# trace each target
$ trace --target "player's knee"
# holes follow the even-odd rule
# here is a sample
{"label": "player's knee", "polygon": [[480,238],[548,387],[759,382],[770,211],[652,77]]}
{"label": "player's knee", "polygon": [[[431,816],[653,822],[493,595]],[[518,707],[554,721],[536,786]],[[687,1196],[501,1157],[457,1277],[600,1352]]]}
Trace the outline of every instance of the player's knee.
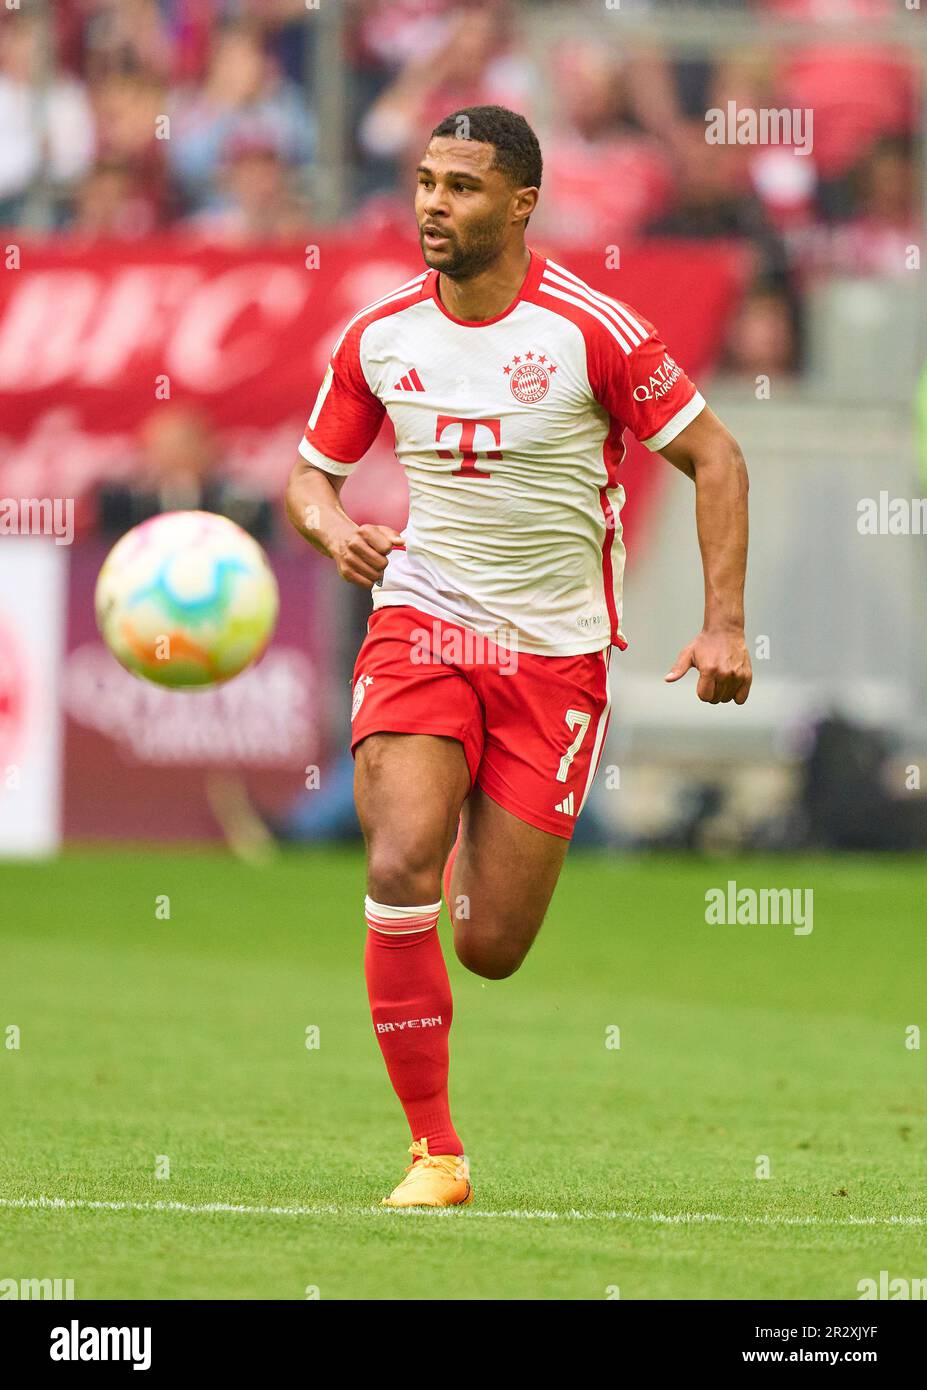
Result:
{"label": "player's knee", "polygon": [[515,973],[523,962],[525,952],[513,947],[510,943],[474,940],[466,937],[457,937],[455,941],[455,950],[459,960],[466,969],[486,979],[499,980],[509,977]]}
{"label": "player's knee", "polygon": [[441,893],[440,877],[443,866],[434,848],[424,843],[408,844],[395,840],[368,846],[368,892],[378,902],[399,905],[419,905],[438,901]]}

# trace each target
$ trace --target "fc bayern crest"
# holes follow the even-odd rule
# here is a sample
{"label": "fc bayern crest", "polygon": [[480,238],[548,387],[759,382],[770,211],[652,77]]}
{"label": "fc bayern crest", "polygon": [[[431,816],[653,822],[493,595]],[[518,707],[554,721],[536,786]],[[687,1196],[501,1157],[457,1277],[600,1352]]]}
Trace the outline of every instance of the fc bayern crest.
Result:
{"label": "fc bayern crest", "polygon": [[373,678],[369,676],[361,675],[357,681],[354,688],[351,715],[351,722],[353,722],[359,712],[365,698],[366,690],[373,682]]}
{"label": "fc bayern crest", "polygon": [[514,397],[523,404],[535,404],[542,400],[548,392],[552,375],[558,369],[546,354],[529,351],[523,354],[513,355],[511,362],[505,365],[502,370],[508,376],[511,390]]}

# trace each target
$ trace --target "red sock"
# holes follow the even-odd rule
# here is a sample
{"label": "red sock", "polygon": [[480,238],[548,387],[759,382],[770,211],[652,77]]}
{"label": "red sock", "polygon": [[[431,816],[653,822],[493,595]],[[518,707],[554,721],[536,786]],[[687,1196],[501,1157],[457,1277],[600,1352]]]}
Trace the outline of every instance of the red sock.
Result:
{"label": "red sock", "polygon": [[395,1091],[406,1114],[414,1140],[427,1139],[430,1154],[463,1154],[463,1147],[451,1120],[448,1095],[448,1037],[453,1009],[450,985],[436,926],[440,903],[420,907],[402,908],[375,903],[368,897],[365,904],[368,929],[365,956],[365,974],[375,1032]]}

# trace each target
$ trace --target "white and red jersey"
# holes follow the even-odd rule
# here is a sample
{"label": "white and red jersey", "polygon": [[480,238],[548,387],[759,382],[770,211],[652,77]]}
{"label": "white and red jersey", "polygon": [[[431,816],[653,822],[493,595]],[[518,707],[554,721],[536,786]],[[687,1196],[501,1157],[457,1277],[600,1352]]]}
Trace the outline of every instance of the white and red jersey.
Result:
{"label": "white and red jersey", "polygon": [[706,404],[645,318],[534,252],[516,301],[498,317],[474,324],[455,318],[439,300],[437,271],[425,272],[360,312],[347,326],[335,347],[299,449],[303,458],[326,472],[347,476],[371,445],[387,412],[395,429],[396,453],[408,479],[411,506],[402,549],[392,551],[382,584],[373,589],[374,606],[405,604],[540,655],[570,656],[626,643],[621,631],[621,592],[625,553],[619,516],[625,493],[618,479],[627,427],[652,451],[665,447]]}

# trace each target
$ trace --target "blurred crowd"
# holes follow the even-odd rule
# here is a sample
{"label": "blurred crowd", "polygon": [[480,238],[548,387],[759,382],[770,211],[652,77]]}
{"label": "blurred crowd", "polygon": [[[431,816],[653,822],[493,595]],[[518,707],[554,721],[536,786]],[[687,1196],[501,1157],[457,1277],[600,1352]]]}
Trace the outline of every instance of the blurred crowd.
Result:
{"label": "blurred crowd", "polygon": [[[771,53],[768,46],[708,58],[681,57],[657,46],[624,52],[620,26],[590,9],[579,0],[556,0],[557,16],[576,8],[576,36],[552,46],[533,42],[548,6],[538,0],[337,0],[342,19],[350,158],[343,215],[371,234],[388,224],[410,230],[408,198],[425,131],[456,106],[495,101],[523,111],[537,125],[545,158],[544,192],[534,238],[623,247],[644,236],[738,237],[753,250],[754,279],[730,341],[730,366],[790,369],[797,362],[801,295],[806,279],[824,267],[859,274],[904,274],[906,248],[919,240],[918,70],[911,54],[873,38],[864,43],[828,42],[823,24],[810,42]],[[134,239],[169,229],[223,244],[255,244],[306,238],[318,224],[318,84],[319,0],[24,0],[0,19],[0,225],[57,231],[81,238]],[[741,109],[812,109],[813,151],[801,157],[782,145],[708,144],[705,112],[731,103]],[[838,22],[922,17],[890,0],[737,0],[736,9]],[[622,0],[622,12],[647,9],[649,0]],[[727,0],[712,0],[722,17]]]}

